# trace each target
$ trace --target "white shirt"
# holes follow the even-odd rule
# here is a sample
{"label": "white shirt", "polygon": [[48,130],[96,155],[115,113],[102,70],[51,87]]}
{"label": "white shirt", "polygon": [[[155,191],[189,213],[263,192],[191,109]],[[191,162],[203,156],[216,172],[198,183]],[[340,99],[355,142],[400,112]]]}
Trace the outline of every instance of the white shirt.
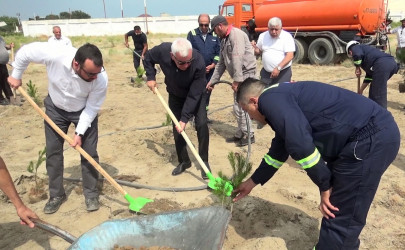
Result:
{"label": "white shirt", "polygon": [[48,43],[50,43],[66,46],[72,46],[71,40],[67,37],[63,36],[62,35],[60,39],[56,39],[56,38],[57,37],[53,36],[48,39]]}
{"label": "white shirt", "polygon": [[[276,38],[272,38],[269,32],[267,31],[260,34],[257,42],[257,46],[262,52],[262,62],[264,69],[268,72],[272,72],[284,58],[287,52],[295,52],[295,45],[294,40],[290,33],[283,30],[281,30],[280,36]],[[285,65],[283,69],[292,66],[292,60],[286,65]]]}
{"label": "white shirt", "polygon": [[397,34],[398,46],[398,47],[405,48],[405,28],[402,27],[402,25],[400,26],[395,28],[391,30],[392,35],[393,34],[395,33]]}
{"label": "white shirt", "polygon": [[106,96],[108,80],[107,75],[105,71],[98,74],[96,79],[91,82],[87,82],[80,78],[74,71],[72,67],[72,62],[77,50],[75,47],[69,47],[61,51],[60,46],[53,46],[46,42],[34,42],[21,47],[16,55],[15,60],[12,64],[14,68],[11,76],[17,79],[22,79],[23,73],[31,62],[45,64],[47,69],[48,79],[48,88],[49,94],[55,106],[68,112],[76,112],[82,110],[78,124],[76,128],[76,132],[83,135],[97,115]]}

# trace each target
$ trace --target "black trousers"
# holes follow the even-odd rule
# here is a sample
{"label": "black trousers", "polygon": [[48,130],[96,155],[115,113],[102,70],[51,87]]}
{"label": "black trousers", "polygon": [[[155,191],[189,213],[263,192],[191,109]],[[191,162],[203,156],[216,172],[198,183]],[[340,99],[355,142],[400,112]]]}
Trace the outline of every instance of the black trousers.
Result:
{"label": "black trousers", "polygon": [[[208,162],[209,135],[207,120],[206,101],[206,94],[203,94],[194,114],[195,118],[195,127],[197,132],[198,142],[199,144],[198,151],[201,158],[204,162]],[[191,162],[187,150],[187,144],[182,135],[178,133],[175,127],[173,122],[173,133],[178,160],[179,163],[187,163]],[[186,99],[177,97],[169,93],[169,99],[168,103],[171,110],[175,116],[177,120],[180,120],[183,107]]]}
{"label": "black trousers", "polygon": [[292,77],[292,72],[291,67],[288,67],[288,68],[281,70],[277,78],[270,78],[271,74],[271,72],[267,72],[263,67],[261,71],[260,72],[260,80],[266,84],[268,86],[270,86],[277,83],[288,82],[290,82]]}
{"label": "black trousers", "polygon": [[141,58],[137,55],[141,55],[142,54],[142,50],[136,50],[134,51],[138,54],[133,53],[133,64],[136,72],[138,70],[136,69],[140,66],[140,62]]}
{"label": "black trousers", "polygon": [[[64,159],[63,152],[63,146],[64,140],[45,120],[46,154],[46,166],[49,179],[49,185],[50,197],[52,198],[63,195],[65,192],[63,185]],[[54,105],[49,95],[44,99],[46,113],[53,122],[66,134],[71,123],[77,126],[82,111],[74,112],[68,112],[58,108]],[[97,170],[81,155],[81,163],[83,183],[83,193],[86,198],[93,198],[98,197],[97,183],[99,175]],[[98,118],[97,116],[85,133],[82,138],[82,148],[95,160],[99,163],[99,159],[97,151],[98,135]]]}
{"label": "black trousers", "polygon": [[351,250],[358,249],[360,244],[359,236],[362,230],[365,225],[368,212],[377,190],[382,175],[395,158],[398,152],[400,144],[400,135],[399,130],[392,116],[389,113],[390,119],[385,119],[388,115],[380,119],[377,115],[376,119],[380,120],[379,131],[374,134],[347,143],[340,153],[337,160],[327,164],[332,173],[332,192],[330,198],[330,203],[340,209],[334,213],[336,217],[328,219],[322,218],[319,241],[315,248],[317,250]]}
{"label": "black trousers", "polygon": [[[7,79],[9,75],[8,72],[7,66],[4,64],[0,64],[0,100],[2,100],[5,98],[10,99],[10,98],[13,94],[10,86],[8,83]],[[3,96],[3,92],[5,96],[4,98]]]}

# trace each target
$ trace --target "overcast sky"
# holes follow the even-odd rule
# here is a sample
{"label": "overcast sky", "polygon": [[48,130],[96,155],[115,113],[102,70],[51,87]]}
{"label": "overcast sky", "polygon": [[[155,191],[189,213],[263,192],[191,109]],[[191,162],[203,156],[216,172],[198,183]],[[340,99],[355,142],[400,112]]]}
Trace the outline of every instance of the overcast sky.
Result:
{"label": "overcast sky", "polygon": [[[121,7],[121,1],[124,17],[135,17],[144,14],[144,0],[58,0],[0,0],[0,16],[7,16],[16,17],[16,13],[20,13],[21,21],[27,20],[31,17],[37,16],[44,17],[49,14],[54,14],[59,15],[60,12],[68,11],[80,10],[88,14],[93,18],[104,18],[106,13],[106,18],[118,18],[122,16]],[[201,13],[218,14],[218,6],[222,4],[223,0],[162,0],[146,0],[147,12],[153,16],[160,16],[161,13],[167,13],[173,16],[186,15],[197,15]],[[104,11],[104,4],[105,2],[105,14]]]}

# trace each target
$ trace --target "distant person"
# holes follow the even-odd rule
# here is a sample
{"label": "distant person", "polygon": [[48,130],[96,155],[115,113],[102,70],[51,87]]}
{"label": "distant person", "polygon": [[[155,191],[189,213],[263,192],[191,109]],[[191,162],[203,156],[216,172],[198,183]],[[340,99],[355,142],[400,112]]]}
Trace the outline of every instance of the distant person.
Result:
{"label": "distant person", "polygon": [[256,60],[252,46],[246,33],[239,29],[229,25],[225,17],[218,15],[211,22],[211,28],[221,39],[220,57],[210,81],[207,85],[207,89],[211,91],[213,89],[210,84],[219,81],[226,69],[233,80],[232,84],[232,88],[234,91],[234,101],[233,110],[237,120],[238,128],[232,137],[225,140],[230,143],[234,142],[239,147],[248,145],[249,138],[251,143],[255,143],[254,131],[251,120],[236,101],[236,91],[240,83],[247,78],[252,77],[256,77]]}
{"label": "distant person", "polygon": [[38,216],[29,208],[25,206],[25,205],[19,196],[12,180],[10,174],[7,169],[6,165],[0,156],[0,188],[6,195],[8,197],[15,207],[17,214],[21,220],[21,224],[25,224],[32,228],[34,227],[34,223],[31,220],[31,218],[38,218]]}
{"label": "distant person", "polygon": [[[46,64],[48,79],[48,96],[44,99],[45,112],[48,116],[65,134],[72,123],[75,127],[72,148],[79,144],[96,162],[100,162],[97,151],[98,135],[98,113],[106,97],[108,78],[103,66],[103,59],[100,50],[94,45],[88,43],[77,49],[73,47],[67,47],[62,50],[55,46],[51,46],[47,43],[35,42],[23,46],[18,52],[13,64],[14,68],[12,73],[8,80],[11,86],[16,89],[22,85],[22,77],[23,73],[31,62]],[[44,214],[50,214],[55,213],[67,198],[63,184],[64,161],[63,150],[64,139],[45,121],[46,157],[46,167],[49,180],[49,186],[50,198],[44,208]],[[87,211],[94,211],[99,209],[99,192],[97,188],[98,172],[87,159],[81,156],[81,164],[83,191]]]}
{"label": "distant person", "polygon": [[285,82],[290,82],[292,75],[291,65],[295,50],[295,43],[292,36],[289,32],[282,30],[282,23],[281,19],[277,17],[273,17],[268,22],[268,32],[264,32],[260,34],[258,39],[257,44],[253,41],[252,42],[256,55],[262,55],[262,61],[263,67],[260,72],[261,81],[270,86],[276,83]]}
{"label": "distant person", "polygon": [[319,188],[320,200],[319,209],[323,215],[318,242],[313,249],[320,250],[340,249],[345,250],[359,249],[360,242],[358,238],[366,222],[366,218],[383,174],[396,157],[400,146],[400,133],[397,125],[391,113],[374,102],[345,89],[330,85],[312,81],[307,81],[292,83],[279,83],[266,88],[265,83],[252,79],[248,79],[238,87],[237,100],[253,119],[263,124],[267,124],[275,131],[275,136],[271,142],[271,146],[258,167],[250,178],[238,186],[234,192],[236,196],[235,202],[248,195],[258,184],[263,185],[273,177],[287,159],[291,156]]}
{"label": "distant person", "polygon": [[58,26],[54,26],[53,28],[53,32],[54,36],[52,36],[48,39],[48,43],[59,45],[68,46],[72,46],[71,40],[67,37],[62,35],[61,30],[62,29]]}
{"label": "distant person", "polygon": [[363,92],[370,83],[369,98],[385,108],[387,108],[387,81],[391,78],[393,74],[396,74],[398,70],[398,66],[394,58],[390,55],[374,47],[368,45],[360,44],[356,41],[349,41],[346,47],[347,55],[352,58],[355,66],[355,75],[360,78],[361,74],[361,69],[363,69],[366,74],[358,94],[363,94]]}
{"label": "distant person", "polygon": [[148,48],[147,38],[146,34],[142,32],[140,26],[134,26],[134,29],[128,32],[124,35],[125,42],[125,46],[129,49],[128,36],[132,37],[132,38],[134,45],[133,62],[136,73],[138,71],[137,70],[140,65],[140,61],[142,58],[142,62],[144,60],[144,56]]}
{"label": "distant person", "polygon": [[[193,48],[199,51],[204,58],[206,66],[206,78],[208,84],[214,71],[216,63],[218,63],[220,50],[220,41],[217,35],[213,31],[209,29],[210,21],[210,16],[207,14],[199,14],[198,21],[199,27],[192,30],[188,33],[187,38],[191,43]],[[210,98],[211,91],[206,91],[207,96],[206,101],[206,107],[208,111]]]}
{"label": "distant person", "polygon": [[[169,107],[179,122],[180,128],[173,123],[173,135],[179,163],[172,172],[172,175],[179,175],[187,169],[191,167],[191,162],[187,150],[187,145],[181,133],[185,128],[190,118],[194,115],[199,147],[199,155],[209,170],[208,158],[209,138],[209,132],[207,122],[207,112],[205,106],[205,97],[204,93],[206,84],[206,68],[203,56],[197,50],[193,49],[191,44],[187,39],[179,38],[172,43],[163,43],[147,51],[144,62],[146,73],[148,87],[154,92],[157,86],[155,64],[159,64],[165,76],[164,80],[169,97],[168,102]],[[201,178],[207,179],[206,173],[201,168]]]}
{"label": "distant person", "polygon": [[[9,54],[7,50],[9,50],[14,47],[14,43],[10,43],[8,46],[0,35],[0,105],[9,105],[10,103],[10,99],[13,94],[11,89],[7,81],[8,75],[9,77],[7,66],[6,66],[9,61]],[[4,92],[4,97],[3,95]]]}
{"label": "distant person", "polygon": [[403,60],[405,60],[405,18],[401,20],[400,19],[401,25],[395,28],[390,30],[391,35],[392,34],[396,34],[398,43],[397,42],[396,55],[397,59],[399,58],[402,53]]}

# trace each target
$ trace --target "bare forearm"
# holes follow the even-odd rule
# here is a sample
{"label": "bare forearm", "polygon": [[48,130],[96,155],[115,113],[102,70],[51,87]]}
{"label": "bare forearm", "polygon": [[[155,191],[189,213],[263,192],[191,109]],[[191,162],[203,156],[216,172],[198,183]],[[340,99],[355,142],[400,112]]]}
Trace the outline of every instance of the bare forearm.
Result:
{"label": "bare forearm", "polygon": [[17,209],[22,206],[23,206],[23,203],[18,195],[18,194],[13,183],[10,175],[2,158],[0,156],[0,189],[4,192],[14,205]]}

